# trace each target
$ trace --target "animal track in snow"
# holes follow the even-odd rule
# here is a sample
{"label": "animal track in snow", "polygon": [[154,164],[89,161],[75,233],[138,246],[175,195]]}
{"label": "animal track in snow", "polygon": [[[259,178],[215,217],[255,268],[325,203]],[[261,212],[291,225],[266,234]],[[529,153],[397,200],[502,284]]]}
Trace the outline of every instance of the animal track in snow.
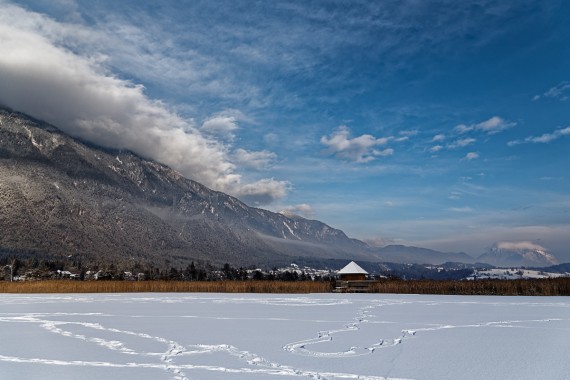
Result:
{"label": "animal track in snow", "polygon": [[373,353],[376,349],[394,346],[401,343],[403,339],[415,334],[411,334],[406,330],[402,331],[402,335],[395,338],[386,339],[382,338],[376,342],[366,346],[352,346],[343,351],[331,352],[325,352],[307,349],[307,347],[321,344],[325,344],[333,341],[333,336],[340,333],[355,332],[359,330],[362,324],[369,323],[369,319],[372,315],[371,312],[376,309],[384,306],[405,304],[407,302],[395,300],[396,301],[377,301],[373,304],[364,306],[359,309],[356,316],[353,321],[346,324],[340,329],[317,332],[317,337],[287,344],[282,348],[286,351],[306,356],[335,358],[361,356]]}
{"label": "animal track in snow", "polygon": [[[111,368],[143,368],[164,370],[171,374],[173,380],[190,380],[185,372],[196,370],[224,373],[237,373],[297,377],[324,380],[343,379],[388,380],[384,377],[374,376],[364,376],[350,373],[322,372],[310,370],[305,370],[269,361],[258,355],[227,344],[209,345],[196,344],[185,346],[179,343],[168,339],[139,332],[106,327],[99,323],[52,319],[60,317],[85,317],[102,316],[102,314],[94,313],[32,313],[28,314],[0,314],[0,323],[19,323],[34,324],[45,330],[63,337],[82,341],[88,344],[93,344],[121,354],[145,358],[147,362],[135,363],[131,361],[121,362],[115,362],[84,360],[62,360],[43,358],[27,358],[5,355],[0,355],[0,362],[26,363],[62,366],[104,367]],[[226,354],[248,365],[249,367],[231,368],[221,365],[177,364],[177,358],[211,354],[217,352]],[[129,346],[119,338],[125,335],[143,339],[167,347],[164,352],[140,351]],[[113,335],[115,339],[105,339],[97,336],[97,332]],[[70,331],[74,328],[81,328],[85,332],[79,333]]]}
{"label": "animal track in snow", "polygon": [[383,348],[394,347],[415,336],[418,332],[439,331],[437,330],[464,328],[497,327],[508,327],[512,328],[519,327],[523,323],[539,323],[559,320],[561,319],[555,319],[517,320],[497,321],[482,322],[473,324],[454,325],[444,324],[412,329],[403,329],[398,337],[390,338],[381,338],[376,342],[366,346],[352,346],[343,351],[331,352],[318,351],[314,349],[309,349],[310,346],[322,345],[326,345],[333,341],[333,336],[340,333],[344,333],[355,332],[359,330],[361,325],[369,322],[368,318],[372,310],[384,306],[399,304],[404,304],[405,302],[391,301],[393,302],[378,302],[374,305],[368,305],[359,309],[353,323],[349,322],[342,328],[334,330],[322,331],[317,331],[317,337],[290,343],[283,346],[283,350],[296,354],[313,357],[328,358],[335,358],[352,357],[372,354],[378,349]]}

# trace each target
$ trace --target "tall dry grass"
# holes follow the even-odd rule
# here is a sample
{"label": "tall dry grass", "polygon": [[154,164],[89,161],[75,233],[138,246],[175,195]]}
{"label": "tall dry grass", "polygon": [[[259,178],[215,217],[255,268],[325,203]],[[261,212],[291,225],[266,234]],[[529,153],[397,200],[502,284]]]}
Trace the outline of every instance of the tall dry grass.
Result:
{"label": "tall dry grass", "polygon": [[331,291],[331,284],[327,282],[300,281],[296,282],[270,281],[195,281],[189,282],[173,281],[72,281],[49,280],[45,281],[5,282],[0,282],[0,293],[119,293],[142,292],[207,292],[230,293],[290,293],[294,294],[313,293],[325,293]]}
{"label": "tall dry grass", "polygon": [[374,283],[371,287],[370,291],[376,293],[417,294],[465,295],[476,295],[541,296],[566,296],[570,295],[570,278],[539,279],[517,280],[485,280],[467,281],[423,280],[406,281],[400,280],[384,280]]}
{"label": "tall dry grass", "polygon": [[[289,294],[326,293],[332,292],[332,284],[328,282],[299,281],[295,282],[273,281],[194,281],[190,282],[174,281],[70,281],[48,280],[44,281],[8,282],[0,281],[0,293],[119,293],[142,292],[206,292],[229,293],[272,293]],[[370,293],[421,294],[460,295],[564,296],[570,296],[570,278],[557,278],[555,279],[506,280],[453,281],[430,280],[383,280],[373,283],[370,288]]]}

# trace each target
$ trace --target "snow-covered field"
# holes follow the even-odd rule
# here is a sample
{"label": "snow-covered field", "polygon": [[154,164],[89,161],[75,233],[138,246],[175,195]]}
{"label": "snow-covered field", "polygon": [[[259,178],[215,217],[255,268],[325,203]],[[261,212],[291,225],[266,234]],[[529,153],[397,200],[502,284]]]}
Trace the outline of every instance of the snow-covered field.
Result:
{"label": "snow-covered field", "polygon": [[0,379],[278,379],[289,378],[336,379],[568,379],[570,375],[570,297],[504,297],[324,294],[311,295],[195,294],[156,294],[130,294],[0,295]]}

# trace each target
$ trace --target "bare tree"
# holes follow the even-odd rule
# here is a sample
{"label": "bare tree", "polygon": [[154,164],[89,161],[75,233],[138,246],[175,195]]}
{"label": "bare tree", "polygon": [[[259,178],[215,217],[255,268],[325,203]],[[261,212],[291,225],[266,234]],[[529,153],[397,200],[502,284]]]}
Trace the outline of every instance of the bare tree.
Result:
{"label": "bare tree", "polygon": [[16,259],[14,257],[9,264],[6,265],[2,268],[9,268],[10,270],[10,282],[14,281],[13,280],[13,272]]}

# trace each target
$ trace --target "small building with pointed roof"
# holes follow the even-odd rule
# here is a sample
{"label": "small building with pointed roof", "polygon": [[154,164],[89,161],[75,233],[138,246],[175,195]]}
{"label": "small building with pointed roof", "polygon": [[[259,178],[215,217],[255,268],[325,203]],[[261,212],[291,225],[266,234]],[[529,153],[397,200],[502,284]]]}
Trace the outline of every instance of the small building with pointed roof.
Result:
{"label": "small building with pointed roof", "polygon": [[339,271],[337,272],[339,276],[341,281],[364,281],[369,273],[366,271],[353,261],[352,261]]}

